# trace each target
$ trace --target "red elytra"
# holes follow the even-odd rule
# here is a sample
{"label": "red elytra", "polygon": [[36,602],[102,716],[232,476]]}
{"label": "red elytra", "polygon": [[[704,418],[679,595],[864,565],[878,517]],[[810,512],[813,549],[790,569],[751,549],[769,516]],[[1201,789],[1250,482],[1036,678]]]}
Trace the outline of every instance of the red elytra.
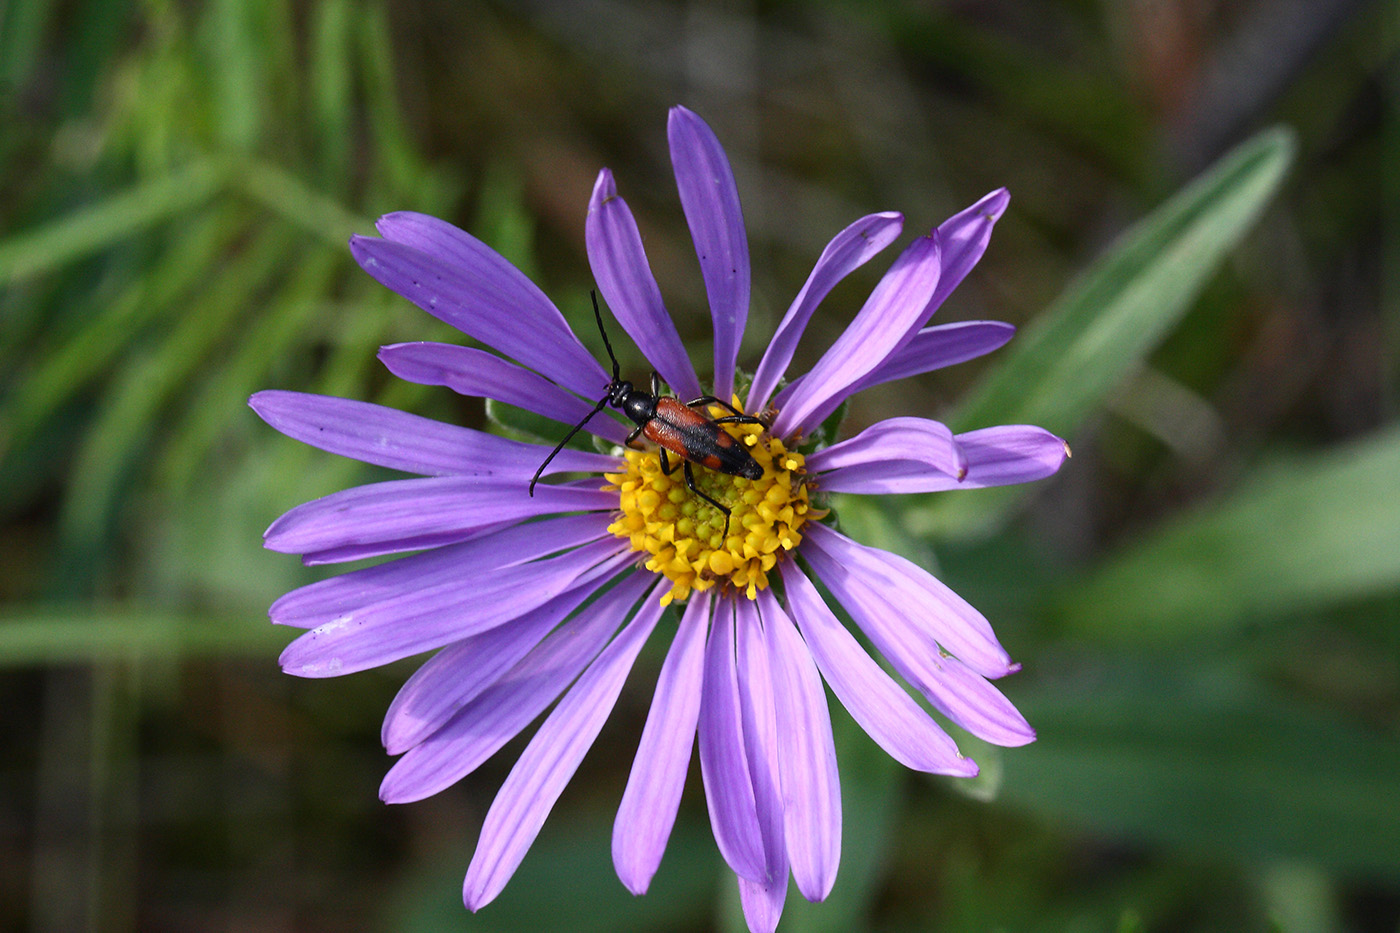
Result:
{"label": "red elytra", "polygon": [[[662,470],[668,475],[674,471],[667,454],[675,454],[683,467],[686,488],[725,514],[725,535],[728,531],[730,509],[696,487],[691,464],[695,463],[717,472],[756,480],[762,476],[763,468],[736,439],[721,427],[725,424],[764,424],[759,418],[741,413],[729,403],[712,396],[704,396],[685,403],[674,396],[660,396],[660,379],[656,372],[651,373],[650,393],[638,390],[631,383],[620,378],[620,367],[606,335],[595,291],[592,296],[595,317],[612,365],[612,378],[603,396],[585,418],[570,429],[537,470],[528,486],[530,495],[546,467],[572,437],[595,415],[608,405],[617,409],[637,425],[627,438],[625,444],[638,450],[637,439],[644,438],[658,448]],[[699,407],[717,405],[734,414],[713,419]]]}

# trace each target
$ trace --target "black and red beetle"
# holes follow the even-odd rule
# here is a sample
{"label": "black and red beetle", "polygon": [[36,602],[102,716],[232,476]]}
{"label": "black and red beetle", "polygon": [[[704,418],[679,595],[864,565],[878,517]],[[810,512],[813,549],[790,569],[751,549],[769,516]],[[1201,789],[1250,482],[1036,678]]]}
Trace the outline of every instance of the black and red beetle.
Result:
{"label": "black and red beetle", "polygon": [[[595,317],[612,365],[612,377],[603,396],[588,415],[571,429],[536,471],[529,485],[530,496],[546,467],[572,437],[595,415],[608,405],[620,411],[637,425],[624,441],[629,448],[642,449],[636,442],[640,436],[657,446],[662,470],[668,475],[674,471],[667,452],[679,458],[687,489],[723,513],[727,535],[730,509],[696,487],[691,463],[696,463],[714,471],[755,480],[763,476],[763,468],[736,439],[719,426],[729,423],[764,424],[760,418],[740,413],[733,405],[713,396],[703,396],[686,403],[673,396],[660,396],[660,376],[652,371],[650,394],[634,388],[633,383],[620,379],[620,367],[605,331],[597,298],[594,292],[592,298]],[[712,419],[696,407],[718,405],[734,414]]]}

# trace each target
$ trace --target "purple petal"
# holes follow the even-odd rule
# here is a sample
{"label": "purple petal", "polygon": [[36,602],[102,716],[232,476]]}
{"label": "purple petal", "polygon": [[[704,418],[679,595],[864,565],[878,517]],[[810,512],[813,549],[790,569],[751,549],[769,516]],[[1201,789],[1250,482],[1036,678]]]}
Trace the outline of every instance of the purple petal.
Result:
{"label": "purple petal", "polygon": [[808,533],[804,543],[804,555],[813,561],[824,559],[822,577],[827,586],[859,591],[903,609],[907,624],[923,638],[928,652],[946,650],[986,677],[997,678],[1018,669],[996,639],[985,617],[940,581],[920,567],[894,553],[861,545],[824,525],[805,525]]}
{"label": "purple petal", "polygon": [[907,767],[924,772],[970,777],[977,773],[975,762],[960,755],[951,739],[914,700],[871,659],[827,607],[812,584],[792,561],[780,562],[788,607],[822,676],[855,721],[887,753]]}
{"label": "purple petal", "polygon": [[766,879],[761,883],[738,877],[742,908],[751,931],[771,931],[775,929],[785,901],[789,870],[784,828],[785,788],[780,784],[776,714],[770,661],[756,604],[749,599],[737,599],[736,604],[737,651],[743,731],[759,823],[766,859]]}
{"label": "purple petal", "polygon": [[1004,187],[987,194],[977,202],[942,223],[937,229],[942,247],[942,273],[939,284],[929,304],[928,314],[917,326],[922,326],[962,281],[981,258],[988,244],[995,223],[1005,211],[1009,203],[1009,192]]}
{"label": "purple petal", "polygon": [[296,589],[276,600],[268,613],[274,623],[310,629],[384,601],[421,593],[436,587],[454,587],[471,572],[489,574],[499,569],[610,538],[606,530],[609,516],[585,513],[519,524],[465,542],[346,573]]}
{"label": "purple petal", "polygon": [[[402,213],[382,217],[378,227],[387,239],[352,236],[350,250],[363,269],[381,283],[442,320],[583,396],[593,395],[609,381],[606,373],[578,340],[555,307],[532,282],[499,255],[461,231],[425,215]],[[442,236],[443,227],[464,240]]]}
{"label": "purple petal", "polygon": [[769,883],[760,884],[737,876],[741,906],[748,929],[753,933],[774,933],[781,918],[788,886],[787,871],[785,870]]}
{"label": "purple petal", "polygon": [[719,600],[706,649],[702,704],[699,719],[699,749],[703,783],[714,837],[724,859],[739,876],[762,883],[767,875],[763,844],[743,735],[738,680],[734,649],[733,600]]}
{"label": "purple petal", "polygon": [[[384,467],[431,476],[532,476],[549,451],[537,445],[522,443],[464,427],[447,424],[367,402],[297,392],[265,391],[254,394],[248,404],[269,424],[286,435],[326,451]],[[617,459],[600,454],[573,451],[559,470],[593,472],[617,469]]]}
{"label": "purple petal", "polygon": [[743,733],[768,868],[767,880],[786,879],[788,867],[783,829],[784,788],[780,784],[779,748],[771,666],[757,605],[753,600],[735,597],[736,645]]}
{"label": "purple petal", "polygon": [[1035,740],[1036,733],[1018,710],[993,684],[955,658],[944,654],[920,659],[923,663],[918,688],[934,707],[965,730],[990,743],[1007,747],[1021,746]]}
{"label": "purple petal", "polygon": [[[865,463],[852,463],[821,474],[820,485],[823,491],[865,494],[899,494],[982,488],[1035,481],[1055,474],[1068,454],[1068,448],[1063,440],[1038,427],[1013,425],[993,427],[956,435],[954,439],[966,458],[967,474],[961,481],[911,460],[881,460],[877,449]],[[819,458],[814,454],[808,463]]]}
{"label": "purple petal", "polygon": [[[419,384],[445,386],[462,395],[494,399],[569,425],[581,422],[594,406],[540,375],[484,350],[441,343],[415,342],[381,347],[378,357],[399,378]],[[611,417],[599,417],[589,421],[587,428],[592,433],[619,444],[625,440],[628,429]],[[607,383],[602,383],[594,394],[600,397]]]}
{"label": "purple petal", "polygon": [[509,622],[577,586],[618,575],[632,558],[610,541],[602,541],[544,560],[515,565],[486,574],[465,574],[459,585],[434,587],[376,603],[305,632],[285,649],[278,661],[286,673],[306,677],[332,677],[372,668],[432,650]]}
{"label": "purple petal", "polygon": [[967,321],[926,327],[918,331],[910,342],[856,384],[852,394],[872,386],[937,370],[980,357],[1005,345],[1016,334],[1014,325],[992,321]]}
{"label": "purple petal", "polygon": [[714,395],[727,400],[731,396],[738,349],[747,318],[750,298],[750,265],[745,228],[736,184],[728,158],[713,131],[702,119],[684,107],[673,107],[668,120],[668,139],[681,202],[695,245],[714,322],[715,346],[715,370]]}
{"label": "purple petal", "polygon": [[1004,696],[985,680],[930,645],[926,632],[910,622],[910,606],[899,595],[879,586],[859,587],[840,565],[818,547],[805,552],[813,570],[868,637],[872,645],[893,665],[895,672],[921,692],[936,709],[973,734],[997,745],[1018,746],[1033,740],[1034,732]]}
{"label": "purple petal", "polygon": [[743,732],[768,867],[767,878],[769,882],[781,880],[785,885],[788,867],[783,822],[785,790],[781,782],[777,715],[771,662],[757,603],[752,600],[735,598],[736,646]]}
{"label": "purple petal", "polygon": [[[909,462],[926,471],[932,471],[955,480],[961,479],[968,472],[967,460],[950,429],[936,421],[910,417],[899,417],[876,423],[855,436],[812,454],[808,459],[808,468],[818,473],[872,463]],[[818,485],[824,490],[830,489],[823,478]]]}
{"label": "purple petal", "polygon": [[512,876],[558,798],[593,743],[611,711],[640,649],[654,628],[663,610],[655,591],[633,619],[584,672],[531,739],[496,796],[484,822],[478,844],[464,880],[463,896],[466,906],[474,912],[494,899]]}
{"label": "purple petal", "polygon": [[655,574],[633,573],[625,575],[618,584],[552,633],[512,669],[465,706],[444,726],[403,755],[381,783],[380,798],[388,803],[405,803],[431,796],[471,773],[550,705],[604,647],[645,590],[656,582]]}
{"label": "purple petal", "polygon": [[778,759],[782,778],[786,845],[796,886],[809,901],[822,901],[831,891],[839,865],[841,842],[841,801],[834,739],[822,680],[810,652],[770,590],[761,590],[757,599],[767,637],[776,709]]}
{"label": "purple petal", "polygon": [[980,429],[957,435],[956,439],[968,458],[969,470],[961,488],[993,487],[1033,481],[1054,475],[1069,454],[1069,448],[1064,440],[1038,427],[1023,425],[1005,425]]}
{"label": "purple petal", "polygon": [[802,334],[813,312],[834,286],[892,242],[902,232],[903,218],[901,214],[890,212],[870,215],[845,228],[827,246],[817,261],[806,282],[783,318],[756,371],[747,401],[747,411],[759,411],[764,407],[774,389],[785,373]]}
{"label": "purple petal", "polygon": [[589,261],[600,291],[615,316],[674,393],[685,400],[702,395],[699,382],[676,328],[664,305],[661,294],[649,265],[636,223],[626,203],[618,195],[611,172],[604,168],[598,176],[590,201],[586,225],[586,242]]}
{"label": "purple petal", "polygon": [[[295,507],[273,522],[265,533],[265,547],[284,553],[303,553],[377,542],[412,540],[428,535],[466,531],[486,525],[569,511],[616,509],[619,494],[598,488],[596,479],[588,486],[540,484],[532,497],[526,494],[527,481],[516,474],[503,486],[500,477],[454,476],[390,481],[350,488]],[[576,462],[561,455],[556,461]],[[600,456],[573,451],[583,457]]]}
{"label": "purple petal", "polygon": [[617,874],[627,889],[638,896],[645,893],[659,865],[676,818],[697,729],[702,693],[706,633],[712,605],[709,592],[692,594],[659,676],[656,690],[625,791],[616,816],[612,840],[612,853]]}
{"label": "purple petal", "polygon": [[412,551],[435,550],[487,536],[514,525],[516,522],[501,522],[481,526],[465,531],[428,534],[412,537],[347,545],[302,553],[302,563],[307,566],[314,566],[352,561]]}
{"label": "purple petal", "polygon": [[451,644],[422,665],[401,688],[387,711],[381,735],[386,751],[391,755],[399,755],[423,741],[450,719],[454,714],[495,682],[531,650],[562,620],[594,592],[595,586],[587,585],[573,589],[511,622]]}
{"label": "purple petal", "polygon": [[893,264],[845,332],[841,335],[799,384],[789,385],[774,399],[779,410],[772,433],[783,438],[812,429],[850,394],[850,388],[907,343],[939,279],[939,243],[936,231],[915,241]]}

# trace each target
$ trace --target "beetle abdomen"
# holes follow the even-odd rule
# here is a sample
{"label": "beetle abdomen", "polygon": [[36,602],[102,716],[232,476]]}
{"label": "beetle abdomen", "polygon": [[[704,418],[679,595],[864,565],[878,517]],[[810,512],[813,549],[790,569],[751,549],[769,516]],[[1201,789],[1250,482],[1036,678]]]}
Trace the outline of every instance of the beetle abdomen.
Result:
{"label": "beetle abdomen", "polygon": [[715,471],[754,480],[762,476],[763,469],[738,440],[703,414],[685,405],[676,398],[666,397],[658,400],[655,416],[646,424],[643,433],[648,439],[680,457]]}

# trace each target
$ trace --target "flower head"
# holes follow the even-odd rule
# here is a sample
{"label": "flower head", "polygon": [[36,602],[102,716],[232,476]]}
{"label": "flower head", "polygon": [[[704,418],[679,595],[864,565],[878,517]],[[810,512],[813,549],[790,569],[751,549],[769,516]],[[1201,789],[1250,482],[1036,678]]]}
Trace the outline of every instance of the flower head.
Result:
{"label": "flower head", "polygon": [[[738,194],[726,156],[710,128],[688,109],[674,108],[668,126],[674,169],[714,318],[714,379],[705,402],[683,402],[706,394],[665,308],[631,214],[607,170],[600,172],[588,210],[585,242],[598,287],[616,318],[676,396],[655,407],[671,421],[588,417],[615,384],[540,290],[502,257],[468,234],[428,215],[395,212],[378,221],[379,238],[354,237],[350,248],[360,265],[381,283],[496,351],[425,342],[383,347],[379,358],[404,379],[504,402],[589,431],[613,448],[608,454],[563,447],[544,472],[586,476],[527,488],[550,449],[351,400],[276,391],[257,393],[250,404],[274,428],[326,450],[415,475],[347,490],[295,507],[268,528],[265,546],[318,563],[417,552],[294,590],[273,603],[272,621],[306,629],[281,655],[284,671],[308,678],[346,674],[434,650],[391,703],[382,732],[387,751],[400,756],[380,788],[385,802],[421,800],[462,779],[553,704],[497,795],[465,879],[464,902],[475,911],[502,890],[611,710],[637,654],[672,605],[681,610],[614,827],[613,858],[623,884],[643,894],[659,864],[677,809],[695,735],[714,838],[736,876],[750,929],[774,929],[791,875],[805,898],[824,899],[836,878],[841,832],[839,781],[823,681],[867,733],[896,760],[919,771],[971,777],[978,770],[922,706],[865,651],[812,582],[819,580],[896,672],[940,714],[985,741],[1010,747],[1032,741],[1032,729],[990,681],[1017,669],[982,615],[916,563],[847,538],[829,522],[826,493],[914,493],[1021,483],[1054,474],[1068,452],[1063,441],[1036,427],[1004,425],[958,434],[927,418],[892,418],[827,447],[814,443],[818,427],[850,396],[867,387],[973,358],[1005,344],[1014,329],[992,321],[928,326],[930,316],[979,259],[1008,196],[998,190],[914,241],[891,265],[846,331],[805,375],[784,382],[793,351],[811,315],[835,285],[899,236],[900,215],[870,214],[839,233],[822,253],[751,377],[735,368],[749,303],[749,256]],[[706,458],[707,445],[741,448],[755,466],[727,469]],[[663,434],[682,421],[703,433],[687,440]],[[633,429],[652,443],[623,447]]]}

